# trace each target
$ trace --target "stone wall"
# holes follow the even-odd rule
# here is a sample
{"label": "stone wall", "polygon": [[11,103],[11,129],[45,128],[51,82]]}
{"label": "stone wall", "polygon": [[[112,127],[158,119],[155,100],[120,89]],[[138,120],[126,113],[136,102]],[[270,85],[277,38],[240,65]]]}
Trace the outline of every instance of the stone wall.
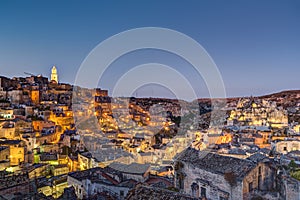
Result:
{"label": "stone wall", "polygon": [[[237,182],[231,186],[222,174],[217,174],[206,171],[201,169],[196,168],[183,162],[184,168],[181,170],[185,172],[184,183],[184,187],[183,192],[187,194],[191,195],[195,197],[201,197],[205,189],[207,199],[218,199],[221,197],[234,200],[238,200],[242,199],[243,194],[243,186],[241,181]],[[192,185],[196,186],[196,191],[194,190]],[[198,187],[198,192],[197,190]]]}
{"label": "stone wall", "polygon": [[[255,169],[254,169],[244,178],[243,183],[243,194],[245,195],[250,192],[254,190],[258,190],[267,191],[273,190],[274,187],[275,189],[275,172],[271,170],[271,169],[267,164],[263,163],[259,163]],[[248,188],[251,187],[253,188]]]}

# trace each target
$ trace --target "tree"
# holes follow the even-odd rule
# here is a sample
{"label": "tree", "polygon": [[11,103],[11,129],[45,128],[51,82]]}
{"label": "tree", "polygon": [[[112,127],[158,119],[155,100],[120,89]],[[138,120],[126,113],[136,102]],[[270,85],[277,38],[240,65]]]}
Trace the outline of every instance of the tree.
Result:
{"label": "tree", "polygon": [[291,171],[295,171],[298,166],[295,162],[294,160],[291,160],[288,166]]}

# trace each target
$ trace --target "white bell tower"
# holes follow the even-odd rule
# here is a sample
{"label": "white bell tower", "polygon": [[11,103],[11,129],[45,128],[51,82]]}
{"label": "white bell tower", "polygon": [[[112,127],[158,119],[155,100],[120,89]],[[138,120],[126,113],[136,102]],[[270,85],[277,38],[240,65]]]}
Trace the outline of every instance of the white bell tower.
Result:
{"label": "white bell tower", "polygon": [[58,82],[58,77],[57,70],[56,66],[53,66],[51,70],[51,81],[56,81],[57,84]]}

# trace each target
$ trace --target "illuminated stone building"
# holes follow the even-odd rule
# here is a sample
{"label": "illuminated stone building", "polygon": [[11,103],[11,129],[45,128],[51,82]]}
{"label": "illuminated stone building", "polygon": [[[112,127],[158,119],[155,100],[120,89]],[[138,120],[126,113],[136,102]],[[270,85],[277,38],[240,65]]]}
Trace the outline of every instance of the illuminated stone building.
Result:
{"label": "illuminated stone building", "polygon": [[9,157],[11,166],[15,166],[20,164],[25,161],[25,142],[21,140],[1,140],[0,142],[0,146],[5,146],[9,147],[10,151],[10,155]]}
{"label": "illuminated stone building", "polygon": [[13,110],[12,108],[0,108],[0,121],[3,120],[10,120],[14,119]]}
{"label": "illuminated stone building", "polygon": [[1,124],[0,122],[0,138],[13,139],[15,139],[16,135],[15,134],[15,130],[14,123],[13,123],[5,122],[7,123],[3,123]]}
{"label": "illuminated stone building", "polygon": [[51,121],[55,122],[55,124],[61,127],[63,131],[67,129],[70,129],[70,127],[73,123],[74,124],[73,112],[71,111],[65,111],[62,113],[56,114],[52,112],[51,115],[50,115],[48,120]]}
{"label": "illuminated stone building", "polygon": [[69,172],[69,168],[67,164],[60,164],[58,165],[52,165],[51,168],[51,173],[55,176],[66,174]]}
{"label": "illuminated stone building", "polygon": [[107,90],[103,90],[99,88],[97,88],[95,94],[95,103],[94,103],[96,115],[97,117],[101,117],[101,116],[106,114],[107,115],[111,114],[112,110],[111,109],[111,99],[108,95],[108,91]]}
{"label": "illuminated stone building", "polygon": [[288,126],[288,118],[287,111],[281,107],[277,107],[276,102],[272,102],[264,100],[257,99],[251,98],[241,99],[238,103],[236,109],[231,111],[229,118],[227,120],[227,124],[230,125],[254,126],[265,126],[275,128],[282,128]]}
{"label": "illuminated stone building", "polygon": [[38,105],[40,102],[40,91],[38,90],[31,90],[30,93],[30,97],[33,104]]}
{"label": "illuminated stone building", "polygon": [[34,131],[38,131],[40,132],[45,128],[50,128],[55,127],[55,123],[51,121],[35,120],[32,121],[32,126]]}
{"label": "illuminated stone building", "polygon": [[10,157],[10,152],[9,147],[5,146],[0,146],[0,171],[4,170],[10,166],[9,155]]}
{"label": "illuminated stone building", "polygon": [[273,148],[278,152],[283,154],[287,154],[287,153],[292,151],[296,151],[300,150],[300,141],[298,140],[283,140],[285,141],[272,142],[272,148]]}

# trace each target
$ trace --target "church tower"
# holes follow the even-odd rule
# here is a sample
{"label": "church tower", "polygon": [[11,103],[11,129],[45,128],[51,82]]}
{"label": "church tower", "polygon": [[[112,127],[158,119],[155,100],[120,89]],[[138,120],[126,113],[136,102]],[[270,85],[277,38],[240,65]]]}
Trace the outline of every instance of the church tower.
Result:
{"label": "church tower", "polygon": [[58,77],[57,70],[55,66],[53,66],[51,70],[51,81],[56,81],[57,84],[58,82]]}

